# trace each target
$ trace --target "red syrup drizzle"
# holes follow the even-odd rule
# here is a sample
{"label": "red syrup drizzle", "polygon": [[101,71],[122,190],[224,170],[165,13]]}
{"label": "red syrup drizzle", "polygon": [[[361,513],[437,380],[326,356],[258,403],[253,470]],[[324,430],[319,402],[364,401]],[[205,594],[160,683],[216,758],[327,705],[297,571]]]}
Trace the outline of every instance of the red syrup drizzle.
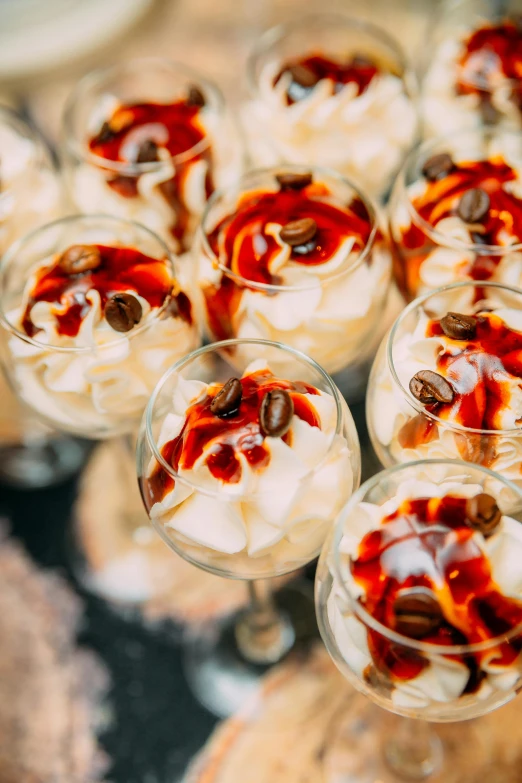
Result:
{"label": "red syrup drizzle", "polygon": [[[357,88],[357,96],[361,95],[369,86],[371,82],[380,72],[380,68],[373,62],[365,57],[354,57],[344,62],[331,59],[319,54],[313,54],[286,62],[281,70],[274,79],[274,86],[292,67],[301,66],[313,73],[317,80],[328,79],[333,83],[333,93],[339,93],[346,84],[355,84]],[[288,105],[292,105],[297,101],[293,90],[289,89],[286,96]],[[300,94],[304,97],[314,88],[303,88],[298,86]]]}
{"label": "red syrup drizzle", "polygon": [[[63,336],[74,337],[78,335],[83,320],[89,312],[91,305],[85,295],[95,289],[100,294],[102,310],[110,296],[119,292],[135,291],[154,308],[161,308],[171,293],[173,280],[166,261],[150,257],[133,248],[96,245],[101,255],[101,265],[94,270],[74,275],[68,275],[60,268],[59,259],[51,265],[39,270],[26,307],[21,326],[29,337],[34,337],[39,331],[30,318],[32,309],[37,302],[45,301],[56,304],[55,318],[58,333]],[[191,306],[187,296],[181,292],[172,296],[172,315],[178,315],[191,324]]]}
{"label": "red syrup drizzle", "polygon": [[[510,405],[510,384],[517,379],[522,379],[522,333],[509,328],[499,316],[492,313],[484,313],[478,316],[475,339],[463,341],[445,337],[449,347],[438,354],[436,370],[450,382],[454,390],[453,403],[439,403],[425,406],[426,410],[441,418],[472,429],[499,430],[498,413]],[[437,424],[420,414],[402,427],[398,435],[400,445],[404,448],[415,448],[438,437]],[[491,464],[495,456],[495,437],[462,433],[458,442],[463,457],[482,464]],[[430,320],[425,335],[431,337],[444,334],[439,320]]]}
{"label": "red syrup drizzle", "polygon": [[[193,403],[187,410],[183,427],[179,435],[162,447],[161,453],[166,462],[177,472],[180,468],[190,470],[201,455],[211,447],[206,464],[213,476],[225,483],[238,483],[241,478],[241,464],[236,454],[242,453],[253,470],[261,470],[269,464],[270,452],[264,444],[265,437],[261,430],[259,413],[262,401],[266,393],[275,389],[286,389],[290,394],[294,407],[294,414],[312,426],[321,428],[321,422],[315,409],[302,394],[318,395],[318,389],[301,381],[292,382],[276,378],[269,370],[261,370],[239,379],[244,390],[239,411],[235,416],[220,419],[211,412],[210,407],[213,399],[223,386],[215,384],[209,387],[204,398]],[[142,479],[142,491],[148,510],[174,488],[174,479],[159,465],[149,478]],[[291,431],[282,438],[287,444],[291,445]]]}
{"label": "red syrup drizzle", "polygon": [[[310,248],[302,246],[292,249],[290,261],[307,266],[318,266],[328,262],[347,238],[354,238],[352,252],[361,252],[369,240],[372,230],[372,220],[363,202],[357,197],[347,206],[335,206],[327,200],[333,196],[324,184],[314,183],[301,190],[289,190],[249,192],[241,197],[235,212],[223,219],[207,237],[211,249],[215,256],[235,274],[244,280],[262,284],[281,285],[282,281],[279,276],[270,272],[270,264],[282,250],[274,238],[266,232],[270,223],[281,225],[303,218],[313,218],[319,228]],[[239,306],[244,288],[249,288],[247,283],[237,283],[224,273],[217,286],[209,285],[204,290],[210,329],[217,340],[234,336],[233,317]]]}
{"label": "red syrup drizzle", "polygon": [[513,22],[507,20],[499,25],[485,25],[475,30],[464,43],[465,50],[458,63],[460,76],[457,80],[455,89],[458,95],[477,94],[483,100],[488,100],[490,95],[498,81],[498,75],[514,82],[512,89],[512,99],[518,107],[522,109],[522,28]]}
{"label": "red syrup drizzle", "polygon": [[[412,205],[417,214],[434,229],[440,220],[457,215],[458,203],[465,192],[474,188],[481,188],[489,194],[490,208],[487,216],[482,223],[483,231],[474,232],[472,241],[479,244],[505,246],[507,237],[512,237],[514,244],[522,242],[522,200],[504,188],[504,184],[518,180],[517,172],[499,157],[489,160],[461,162],[446,177],[434,182],[426,181],[424,193],[413,200]],[[421,266],[436,245],[421,228],[411,222],[407,230],[403,232],[399,243],[395,242],[394,253],[395,271],[400,286],[408,297],[415,296],[420,282],[419,272]],[[503,256],[477,253],[468,274],[471,279],[487,280],[492,277]]]}
{"label": "red syrup drizzle", "polygon": [[[199,114],[202,109],[184,100],[180,100],[170,104],[143,103],[120,106],[108,121],[111,128],[122,128],[111,132],[107,140],[100,141],[99,136],[92,137],[89,141],[89,148],[92,153],[107,160],[135,163],[139,150],[138,143],[129,145],[134,158],[130,160],[123,155],[123,146],[129,139],[129,134],[134,134],[138,128],[152,124],[159,125],[166,132],[167,141],[157,145],[165,148],[172,157],[183,155],[206,139],[206,131],[200,120]],[[171,233],[180,244],[181,250],[186,250],[191,219],[191,212],[183,196],[187,179],[193,164],[202,160],[207,164],[205,183],[205,192],[207,200],[214,191],[212,155],[210,145],[202,145],[202,149],[187,160],[176,161],[174,176],[158,186],[163,196],[175,214],[175,222],[171,229]],[[133,175],[112,176],[107,179],[108,184],[120,195],[126,198],[136,198],[138,194],[138,186],[139,174]],[[141,142],[148,138],[156,141],[156,133],[152,129],[150,137],[144,136]]]}
{"label": "red syrup drizzle", "polygon": [[[365,597],[359,600],[369,614],[386,627],[395,630],[396,622],[393,608],[395,599],[403,589],[418,587],[427,588],[435,594],[444,615],[444,621],[439,629],[421,640],[425,643],[444,646],[483,643],[508,633],[522,624],[522,601],[504,596],[493,580],[489,560],[474,538],[474,531],[466,525],[466,499],[448,495],[441,498],[425,498],[404,500],[397,511],[385,518],[379,528],[367,534],[360,543],[357,556],[349,565],[356,583],[363,588]],[[389,640],[376,630],[368,629],[368,646],[378,670],[386,672],[396,681],[412,680],[429,666],[429,658]],[[483,660],[494,658],[496,664],[506,666],[513,664],[522,649],[522,638],[518,636],[510,641],[500,641],[493,649],[466,655],[447,655],[451,659],[461,661],[469,667],[470,675],[464,694],[477,690],[484,675],[480,667]]]}

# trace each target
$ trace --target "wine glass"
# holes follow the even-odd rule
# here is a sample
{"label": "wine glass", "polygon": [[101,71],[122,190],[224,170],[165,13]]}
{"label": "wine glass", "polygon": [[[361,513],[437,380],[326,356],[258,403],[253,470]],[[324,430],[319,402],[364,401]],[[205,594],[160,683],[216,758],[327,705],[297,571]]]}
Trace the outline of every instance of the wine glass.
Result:
{"label": "wine glass", "polygon": [[[316,590],[317,613],[322,637],[335,663],[353,686],[378,706],[403,717],[394,727],[380,710],[369,709],[356,726],[340,717],[346,742],[356,743],[357,781],[409,779],[425,779],[443,764],[443,746],[428,722],[454,722],[484,715],[514,698],[521,685],[522,596],[518,568],[511,567],[522,554],[522,491],[513,483],[486,468],[454,460],[423,460],[386,469],[363,484],[343,509],[321,555],[317,573]],[[491,513],[488,524],[482,514],[486,505]],[[445,762],[450,768],[452,748],[448,748]]]}
{"label": "wine glass", "polygon": [[[186,653],[187,674],[199,699],[217,715],[231,714],[257,685],[259,671],[245,666],[244,662],[266,665],[279,661],[294,644],[295,633],[288,616],[280,611],[262,581],[298,570],[317,556],[340,506],[360,482],[360,451],[355,425],[347,406],[328,374],[310,358],[290,347],[270,342],[271,356],[284,355],[285,375],[272,371],[271,360],[266,361],[266,340],[228,340],[203,347],[177,362],[160,381],[147,405],[138,440],[137,465],[142,497],[154,528],[169,547],[194,565],[223,577],[247,580],[251,602],[247,610],[190,638]],[[222,360],[224,349],[248,343],[250,358],[234,370]],[[258,358],[252,362],[251,355],[258,349]]]}

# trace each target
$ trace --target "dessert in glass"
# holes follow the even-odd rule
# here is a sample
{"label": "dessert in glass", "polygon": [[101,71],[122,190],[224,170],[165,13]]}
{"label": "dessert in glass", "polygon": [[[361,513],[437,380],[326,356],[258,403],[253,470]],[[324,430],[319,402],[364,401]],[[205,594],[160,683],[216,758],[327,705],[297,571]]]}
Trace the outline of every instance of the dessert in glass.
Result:
{"label": "dessert in glass", "polygon": [[407,299],[447,284],[468,279],[496,281],[515,286],[522,286],[522,136],[518,133],[496,129],[475,129],[427,142],[410,155],[395,184],[390,206],[390,225],[396,282]]}
{"label": "dessert in glass", "polygon": [[416,300],[403,311],[379,350],[370,378],[367,401],[367,421],[373,446],[383,466],[425,458],[456,458],[488,467],[522,487],[521,461],[522,457],[522,404],[520,351],[522,347],[522,290],[499,285],[473,282],[452,285]]}
{"label": "dessert in glass", "polygon": [[[375,204],[354,185],[337,173],[321,169],[284,165],[251,172],[229,189],[217,192],[210,200],[203,216],[200,242],[196,244],[199,260],[198,283],[203,295],[207,331],[213,340],[255,338],[283,342],[311,356],[330,373],[343,373],[336,381],[344,394],[352,399],[360,392],[366,380],[365,367],[374,355],[389,287],[391,260],[387,238],[382,233]],[[259,355],[260,348],[247,342],[229,348],[229,361],[242,363]],[[284,360],[287,355],[278,353],[274,361]],[[267,357],[273,352],[267,342]]]}
{"label": "dessert in glass", "polygon": [[[204,636],[193,638],[187,651],[188,675],[200,700],[218,714],[228,714],[239,706],[254,675],[230,651],[227,639],[234,638],[242,659],[255,664],[276,663],[292,646],[296,635],[287,615],[280,613],[260,580],[292,572],[316,558],[340,508],[360,481],[360,447],[351,413],[329,375],[311,359],[287,345],[271,343],[272,356],[285,355],[283,375],[265,357],[265,340],[230,340],[202,348],[177,362],[159,383],[148,404],[138,439],[137,466],[142,497],[154,528],[171,549],[199,567],[224,577],[247,580],[252,600],[250,608],[214,629],[206,627]],[[243,365],[232,368],[223,361],[224,349],[241,343],[250,347]]]}
{"label": "dessert in glass", "polygon": [[358,182],[377,199],[385,196],[405,153],[414,142],[417,130],[416,82],[400,46],[382,30],[366,22],[339,14],[326,14],[306,17],[269,30],[261,37],[250,58],[247,73],[251,98],[244,108],[242,118],[250,155],[255,165],[264,166],[284,162],[331,167]]}
{"label": "dessert in glass", "polygon": [[397,466],[379,473],[361,486],[344,508],[323,551],[317,573],[316,598],[321,633],[334,662],[353,685],[379,707],[413,720],[402,720],[395,730],[383,731],[381,711],[371,709],[356,739],[362,751],[372,747],[361,781],[374,780],[378,763],[379,780],[390,780],[375,748],[384,743],[384,759],[399,778],[427,778],[442,762],[442,746],[426,722],[453,722],[477,717],[498,708],[515,697],[522,684],[522,585],[519,564],[522,553],[522,495],[520,488],[486,468],[454,460],[426,460]]}
{"label": "dessert in glass", "polygon": [[433,52],[423,81],[422,96],[423,129],[426,134],[431,136],[480,125],[511,125],[519,129],[522,119],[522,26],[520,20],[522,6],[518,0],[497,3],[492,0],[454,0],[446,5],[433,34]]}
{"label": "dessert in glass", "polygon": [[83,212],[101,211],[142,223],[159,235],[178,253],[187,250],[207,199],[216,187],[224,187],[241,173],[243,153],[237,135],[226,110],[223,97],[216,86],[188,68],[168,60],[149,58],[133,60],[91,73],[80,81],[67,103],[64,115],[64,167],[69,193],[77,208]]}

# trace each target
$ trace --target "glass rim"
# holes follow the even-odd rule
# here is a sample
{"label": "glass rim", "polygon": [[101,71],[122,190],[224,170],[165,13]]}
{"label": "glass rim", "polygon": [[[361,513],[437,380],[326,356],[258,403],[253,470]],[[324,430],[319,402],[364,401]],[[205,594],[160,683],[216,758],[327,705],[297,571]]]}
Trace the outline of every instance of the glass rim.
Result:
{"label": "glass rim", "polygon": [[408,58],[400,43],[383,28],[369,21],[340,12],[331,11],[307,14],[297,19],[275,25],[265,30],[261,35],[251,51],[246,62],[246,77],[248,89],[251,95],[258,96],[258,85],[256,75],[256,65],[259,58],[269,49],[281,41],[293,32],[308,25],[341,26],[364,31],[391,50],[401,69],[400,77],[403,81],[415,78],[415,87],[417,87],[415,75]]}
{"label": "glass rim", "polygon": [[203,211],[198,230],[203,250],[211,261],[213,266],[239,286],[263,292],[273,293],[295,292],[316,289],[318,284],[292,285],[281,285],[256,282],[235,273],[227,266],[220,261],[210,246],[205,225],[211,211],[219,201],[236,192],[239,185],[239,194],[242,196],[255,190],[247,191],[248,183],[261,176],[270,176],[279,173],[297,173],[310,172],[314,175],[332,179],[338,183],[351,188],[367,209],[372,227],[366,244],[353,261],[345,268],[334,270],[331,274],[323,276],[317,275],[320,279],[321,284],[328,283],[352,273],[366,260],[373,248],[380,225],[379,211],[376,202],[360,188],[358,184],[330,168],[318,166],[307,166],[300,164],[281,163],[277,165],[252,169],[244,174],[231,185],[216,190],[208,200]]}
{"label": "glass rim", "polygon": [[340,544],[347,517],[358,503],[364,502],[365,495],[385,478],[406,469],[421,468],[427,465],[452,465],[482,472],[490,478],[500,481],[522,500],[522,490],[511,481],[486,467],[455,459],[424,459],[398,464],[379,472],[366,481],[353,493],[344,506],[335,523],[331,546],[333,556],[332,560],[336,578],[344,594],[348,599],[354,612],[365,625],[378,633],[389,641],[411,649],[433,655],[442,655],[446,656],[482,652],[509,641],[522,633],[522,622],[506,633],[484,642],[460,645],[440,645],[413,639],[389,628],[372,616],[350,592],[347,585],[347,566],[341,559]]}
{"label": "glass rim", "polygon": [[168,58],[150,56],[137,58],[92,70],[79,80],[66,100],[62,116],[62,123],[64,143],[77,160],[87,162],[101,169],[123,175],[138,177],[143,174],[160,171],[168,164],[181,165],[190,161],[211,147],[212,141],[208,132],[199,142],[183,152],[158,161],[145,162],[113,161],[90,151],[84,139],[78,139],[74,126],[74,117],[78,106],[85,95],[101,85],[114,74],[140,70],[145,67],[162,67],[174,73],[181,73],[203,88],[205,92],[212,96],[215,104],[212,110],[220,116],[224,114],[225,102],[222,92],[216,84],[185,64]]}
{"label": "glass rim", "polygon": [[[335,403],[336,411],[336,426],[326,453],[318,464],[308,470],[306,474],[300,479],[300,483],[309,478],[311,474],[320,469],[329,455],[332,446],[337,436],[342,434],[343,412],[340,392],[330,375],[313,359],[302,352],[290,346],[280,342],[255,338],[232,338],[202,346],[183,357],[173,364],[164,374],[155,387],[149,399],[143,415],[143,422],[146,440],[154,458],[158,464],[170,477],[197,492],[206,496],[226,502],[236,503],[245,500],[245,494],[231,494],[227,497],[223,497],[224,492],[203,487],[178,473],[163,457],[157,443],[152,430],[155,405],[166,383],[172,375],[178,372],[195,359],[206,354],[213,353],[220,355],[223,349],[243,345],[258,345],[266,347],[280,349],[303,362],[317,372],[328,386]],[[247,494],[248,500],[257,497],[259,493]],[[351,451],[353,444],[348,444]],[[142,466],[138,465],[140,472]]]}
{"label": "glass rim", "polygon": [[[62,225],[73,224],[77,221],[107,222],[113,225],[123,225],[127,228],[137,229],[148,234],[165,254],[164,258],[155,260],[165,261],[174,283],[177,282],[177,271],[173,253],[162,239],[147,227],[135,221],[102,213],[76,213],[44,224],[22,236],[11,245],[0,260],[0,292],[5,291],[4,279],[11,265],[25,245],[39,236]],[[9,321],[5,311],[1,293],[0,294],[0,325],[4,327],[8,333],[15,335],[28,344],[51,353],[76,354],[90,354],[100,350],[104,350],[133,339],[138,335],[149,329],[165,312],[170,302],[170,297],[166,298],[162,306],[144,323],[135,327],[128,333],[107,342],[102,345],[84,346],[57,346],[42,342],[26,334]]]}
{"label": "glass rim", "polygon": [[[423,218],[415,208],[408,193],[408,188],[417,182],[422,163],[428,160],[431,153],[435,154],[438,147],[446,141],[449,143],[455,139],[480,134],[481,139],[491,137],[492,133],[501,136],[507,135],[520,140],[520,133],[508,128],[476,128],[470,127],[456,132],[441,135],[418,144],[408,153],[397,176],[397,187],[402,191],[401,195],[406,203],[408,213],[413,223],[427,235],[437,246],[484,255],[504,256],[512,252],[518,252],[522,250],[522,242],[510,245],[490,245],[481,243],[467,242],[456,237],[452,237],[440,231]],[[411,173],[414,168],[416,181],[407,184],[407,174]],[[486,160],[484,156],[474,156],[471,160]]]}
{"label": "glass rim", "polygon": [[443,419],[426,409],[419,401],[414,398],[409,389],[405,389],[400,380],[397,373],[393,356],[394,342],[400,327],[408,316],[423,305],[428,299],[449,292],[469,287],[474,288],[493,288],[506,291],[522,297],[522,289],[496,282],[480,281],[470,281],[449,284],[419,296],[407,305],[398,316],[391,329],[387,338],[386,353],[388,367],[393,381],[415,410],[435,422],[444,429],[461,433],[493,437],[498,436],[513,436],[522,437],[522,427],[517,428],[492,430],[467,427],[461,424]]}

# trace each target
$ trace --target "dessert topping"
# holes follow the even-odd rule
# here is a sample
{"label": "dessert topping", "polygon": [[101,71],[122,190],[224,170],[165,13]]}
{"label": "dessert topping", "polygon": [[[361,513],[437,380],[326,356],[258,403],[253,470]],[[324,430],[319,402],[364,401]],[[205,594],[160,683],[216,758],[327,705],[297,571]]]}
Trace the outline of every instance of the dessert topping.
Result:
{"label": "dessert topping", "polygon": [[81,274],[98,268],[101,263],[101,255],[97,246],[93,245],[73,245],[66,249],[62,254],[59,260],[59,266],[62,271],[69,275]]}
{"label": "dessert topping", "polygon": [[281,230],[280,235],[281,240],[293,247],[303,245],[307,243],[314,238],[317,232],[318,228],[316,221],[311,218],[303,218],[298,220],[292,221],[284,225]]}
{"label": "dessert topping", "polygon": [[447,153],[442,153],[431,156],[425,163],[422,168],[422,172],[425,178],[432,182],[434,182],[447,176],[454,169],[454,164],[451,156]]}
{"label": "dessert topping", "polygon": [[260,422],[262,431],[265,435],[273,437],[283,437],[289,430],[294,412],[294,407],[292,399],[289,393],[283,389],[276,389],[267,392],[263,399],[260,410]]}
{"label": "dessert topping", "polygon": [[414,397],[423,404],[428,405],[434,404],[438,402],[449,403],[453,402],[454,393],[453,389],[449,382],[441,375],[430,370],[422,370],[415,374],[410,381],[409,386],[411,392]]}
{"label": "dessert topping", "polygon": [[483,534],[486,538],[492,535],[500,523],[502,515],[500,510],[494,498],[486,493],[481,493],[467,500],[466,508],[466,522],[469,526]]}
{"label": "dessert topping", "polygon": [[158,145],[154,140],[150,139],[146,139],[140,146],[138,150],[137,159],[137,163],[145,163],[158,161]]}
{"label": "dessert topping", "polygon": [[458,214],[461,219],[468,224],[479,223],[487,216],[490,206],[490,199],[488,193],[481,188],[474,188],[465,192],[461,198],[457,210]]}
{"label": "dessert topping", "polygon": [[238,378],[230,378],[224,385],[211,402],[210,409],[213,414],[220,418],[225,418],[238,414],[243,392],[242,384]]}
{"label": "dessert topping", "polygon": [[197,86],[193,85],[189,88],[187,103],[191,106],[204,107],[206,102],[205,98],[201,90]]}
{"label": "dessert topping", "polygon": [[311,184],[313,178],[312,173],[283,173],[276,175],[276,179],[282,189],[300,190]]}
{"label": "dessert topping", "polygon": [[133,295],[126,293],[118,293],[111,296],[105,305],[104,314],[107,321],[114,330],[120,332],[127,332],[140,322],[142,315],[142,306],[138,299]]}
{"label": "dessert topping", "polygon": [[451,338],[459,340],[470,340],[475,337],[477,324],[477,318],[473,316],[452,312],[448,312],[440,321],[440,325],[445,335]]}
{"label": "dessert topping", "polygon": [[395,630],[399,633],[415,639],[420,639],[431,634],[439,628],[443,620],[443,614],[440,606],[435,596],[428,588],[416,587],[401,591],[394,600],[393,611],[395,615]]}

